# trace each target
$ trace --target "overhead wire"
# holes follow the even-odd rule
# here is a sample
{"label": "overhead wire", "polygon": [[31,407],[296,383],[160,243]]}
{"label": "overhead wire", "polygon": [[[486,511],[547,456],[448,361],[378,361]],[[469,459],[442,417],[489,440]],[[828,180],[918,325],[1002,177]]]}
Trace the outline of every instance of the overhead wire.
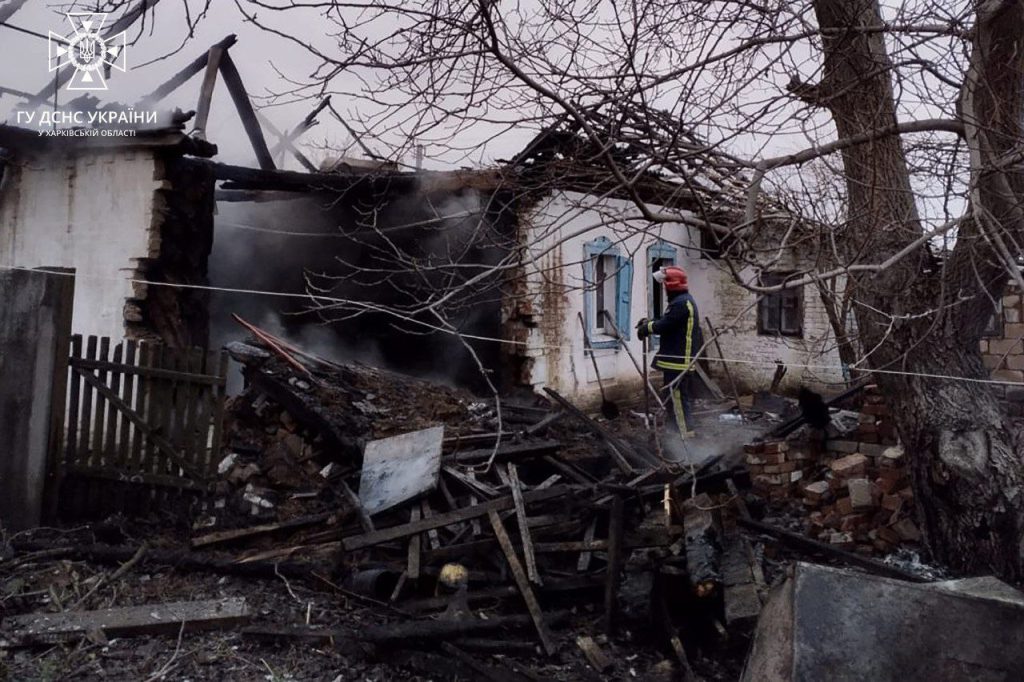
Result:
{"label": "overhead wire", "polygon": [[[130,277],[109,277],[58,270],[20,266],[0,265],[0,271],[15,271],[32,272],[99,281],[114,281],[132,284],[245,295],[300,299],[316,302],[356,305],[372,311],[373,307],[366,304],[359,304],[348,299],[303,293],[155,281]],[[989,379],[922,372],[914,372],[890,369],[873,369],[865,367],[850,367],[856,370],[878,374],[964,382],[989,385],[1024,386],[1024,382],[995,379]],[[438,332],[465,339],[528,347],[539,350],[570,350],[575,347],[571,344],[532,344],[528,342],[464,333],[410,318],[402,318],[413,324],[426,327]],[[754,360],[742,358],[704,357],[706,361],[727,364],[772,367],[778,366],[774,360]],[[842,372],[843,366],[839,365],[787,362],[787,368]],[[682,356],[664,354],[666,359],[682,359]]]}

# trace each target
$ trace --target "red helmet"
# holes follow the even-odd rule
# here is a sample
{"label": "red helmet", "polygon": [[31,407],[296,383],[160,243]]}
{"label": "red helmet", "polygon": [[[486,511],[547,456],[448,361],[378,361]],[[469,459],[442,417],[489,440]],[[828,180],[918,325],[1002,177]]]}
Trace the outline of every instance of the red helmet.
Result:
{"label": "red helmet", "polygon": [[663,282],[666,290],[670,292],[688,291],[688,277],[685,271],[681,267],[675,266],[670,266],[663,268],[664,277]]}

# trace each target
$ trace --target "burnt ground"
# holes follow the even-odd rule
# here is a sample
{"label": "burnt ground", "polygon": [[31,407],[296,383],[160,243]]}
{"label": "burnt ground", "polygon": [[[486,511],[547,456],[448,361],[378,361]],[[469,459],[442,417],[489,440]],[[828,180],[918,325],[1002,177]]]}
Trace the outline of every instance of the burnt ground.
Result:
{"label": "burnt ground", "polygon": [[[238,629],[109,639],[97,632],[80,640],[47,645],[0,650],[0,680],[354,680],[448,680],[487,679],[433,644],[415,649],[364,647],[340,641],[333,647],[313,643],[253,640]],[[247,600],[252,616],[250,625],[264,627],[306,624],[356,633],[366,627],[404,620],[390,617],[385,609],[301,580],[278,578],[254,578],[178,571],[172,568],[140,567],[112,581],[108,580],[117,567],[49,555],[45,552],[11,554],[8,544],[8,558],[0,566],[0,600],[5,615],[31,612],[241,597]],[[622,613],[612,637],[603,635],[599,600],[574,607],[568,602],[552,607],[571,611],[567,622],[552,628],[559,649],[553,657],[543,656],[539,649],[509,657],[472,652],[473,659],[520,676],[506,679],[567,680],[625,679],[660,680],[682,679],[670,652],[657,646],[646,621],[649,585],[630,585],[628,579],[622,590]],[[694,669],[707,680],[731,680],[737,677],[746,645],[716,650],[716,658],[693,658]],[[110,530],[107,524],[69,529],[43,529],[11,538],[14,542],[89,543]],[[177,545],[184,539],[168,532],[165,518],[144,523],[121,524],[129,544],[147,539],[153,549]],[[593,671],[574,641],[580,635],[592,635],[612,662],[603,675]],[[497,616],[509,608],[497,602],[473,605],[477,617]],[[530,628],[497,635],[506,640],[532,645],[536,639]],[[101,579],[106,581],[85,601],[78,603]]]}

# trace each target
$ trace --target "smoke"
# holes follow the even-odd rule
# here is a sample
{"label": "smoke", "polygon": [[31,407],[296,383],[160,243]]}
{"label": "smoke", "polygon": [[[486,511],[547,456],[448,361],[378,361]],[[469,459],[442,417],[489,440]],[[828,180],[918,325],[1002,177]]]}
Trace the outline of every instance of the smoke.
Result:
{"label": "smoke", "polygon": [[[330,196],[263,203],[220,202],[209,272],[212,285],[225,288],[285,292],[293,297],[262,296],[244,293],[218,292],[211,299],[211,341],[221,345],[245,333],[231,318],[232,312],[305,350],[338,362],[360,362],[436,381],[482,389],[486,386],[476,362],[457,336],[428,328],[440,321],[429,316],[406,321],[383,313],[363,313],[355,317],[315,312],[312,300],[306,297],[308,277],[329,296],[400,310],[414,308],[451,287],[458,287],[480,270],[466,265],[495,263],[504,253],[494,235],[494,226],[484,218],[481,197],[475,192],[446,193],[436,201],[421,193],[404,194],[385,202],[373,197]],[[496,285],[468,288],[443,310],[448,322],[465,334],[490,337],[500,336],[500,291]],[[500,347],[495,342],[470,341],[486,366],[496,372]]]}

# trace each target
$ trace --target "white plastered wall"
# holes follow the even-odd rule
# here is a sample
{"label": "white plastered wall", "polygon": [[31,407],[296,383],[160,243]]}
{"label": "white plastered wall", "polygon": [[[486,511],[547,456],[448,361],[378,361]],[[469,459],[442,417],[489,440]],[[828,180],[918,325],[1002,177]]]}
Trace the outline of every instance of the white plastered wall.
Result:
{"label": "white plastered wall", "polygon": [[8,168],[0,193],[0,265],[24,267],[58,266],[77,269],[73,323],[74,333],[111,337],[115,341],[125,337],[124,308],[126,300],[136,295],[128,279],[135,275],[140,259],[156,257],[160,247],[153,230],[156,192],[161,186],[157,171],[157,160],[152,150],[110,149],[99,151],[83,151],[66,155],[54,153],[33,157],[18,156]]}
{"label": "white plastered wall", "polygon": [[[676,260],[689,274],[690,290],[697,302],[702,320],[709,317],[716,326],[729,325],[737,330],[720,338],[724,356],[735,361],[729,366],[744,391],[762,390],[769,387],[777,359],[790,366],[782,389],[792,389],[802,383],[821,388],[829,382],[841,381],[842,374],[824,308],[813,289],[805,290],[803,338],[788,338],[758,335],[756,297],[742,287],[715,261],[699,258],[699,230],[680,223],[661,224],[643,233],[635,206],[626,200],[597,198],[573,192],[556,192],[523,217],[528,254],[526,260],[526,292],[536,324],[528,329],[521,354],[531,359],[530,382],[536,392],[548,386],[581,403],[592,404],[601,398],[593,363],[585,351],[579,316],[583,310],[583,262],[586,244],[603,235],[613,242],[621,255],[633,256],[630,326],[649,315],[649,290],[648,247],[661,240],[676,248]],[[641,378],[625,348],[596,349],[597,365],[606,390],[613,396],[640,396]],[[630,328],[627,346],[637,361],[642,362],[641,343]],[[720,378],[722,389],[729,390],[720,363],[712,363],[712,374]],[[829,369],[807,369],[801,365],[820,365]],[[719,357],[714,349],[707,350],[707,357]]]}

